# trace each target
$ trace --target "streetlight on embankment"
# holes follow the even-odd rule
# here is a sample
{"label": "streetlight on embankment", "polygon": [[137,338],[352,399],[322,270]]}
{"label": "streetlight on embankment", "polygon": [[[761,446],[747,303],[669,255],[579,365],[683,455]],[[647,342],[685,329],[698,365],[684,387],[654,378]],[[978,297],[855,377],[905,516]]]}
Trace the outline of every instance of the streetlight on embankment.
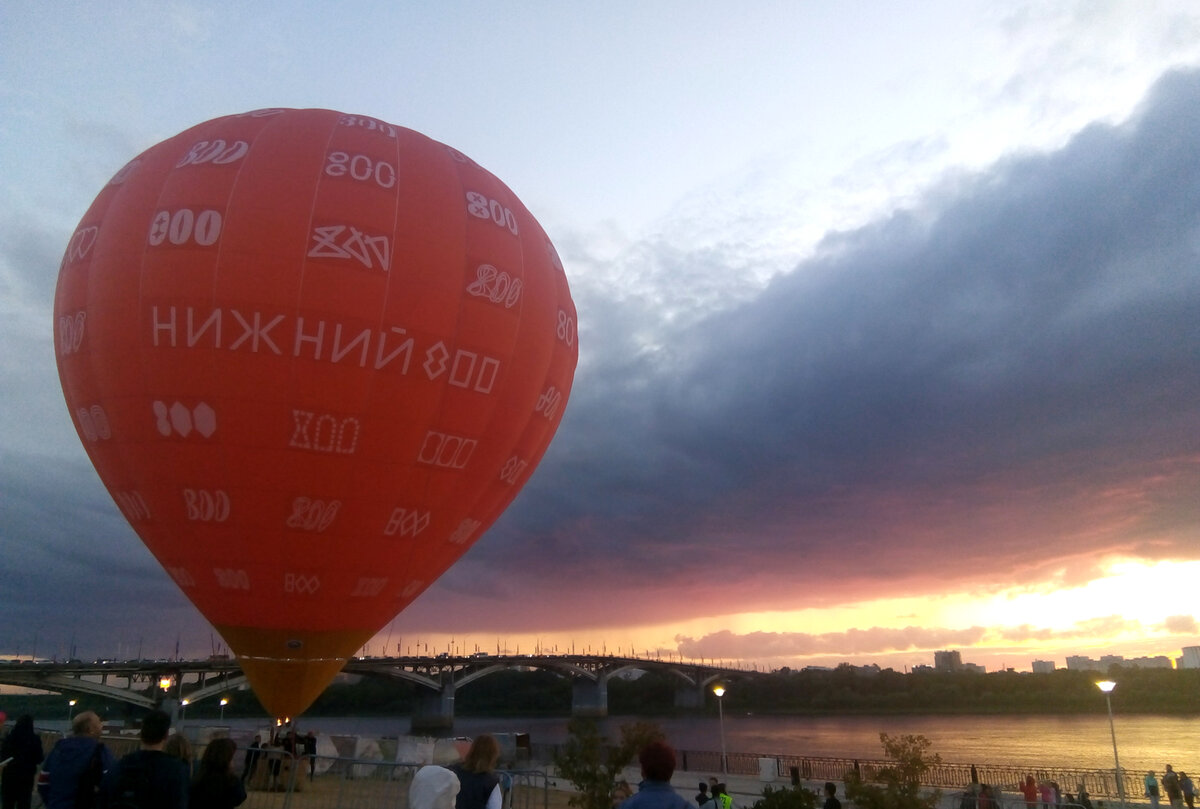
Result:
{"label": "streetlight on embankment", "polygon": [[712,689],[718,700],[720,738],[721,760],[721,770],[723,774],[727,774],[727,762],[725,736],[723,721],[723,696],[726,690],[723,685],[717,684]]}
{"label": "streetlight on embankment", "polygon": [[1123,778],[1120,765],[1115,734],[1115,730],[1111,700],[1111,693],[1117,685],[1112,681],[1102,681],[1095,684],[1105,694],[1114,755],[1115,773],[1119,799],[1122,807],[1126,806]]}

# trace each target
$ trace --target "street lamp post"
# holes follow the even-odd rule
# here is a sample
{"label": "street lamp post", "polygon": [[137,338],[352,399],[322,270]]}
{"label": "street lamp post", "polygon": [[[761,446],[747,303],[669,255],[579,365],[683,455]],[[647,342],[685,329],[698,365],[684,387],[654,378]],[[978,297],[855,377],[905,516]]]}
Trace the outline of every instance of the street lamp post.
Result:
{"label": "street lamp post", "polygon": [[182,725],[186,719],[186,708],[191,701],[185,698],[180,701],[180,724]]}
{"label": "street lamp post", "polygon": [[725,687],[718,684],[712,689],[718,700],[719,720],[721,752],[721,768],[723,774],[727,774],[727,762],[725,736],[723,721],[723,696],[726,691]]}
{"label": "street lamp post", "polygon": [[70,699],[68,703],[68,726],[69,726],[73,716],[73,708],[77,703],[77,699]]}
{"label": "street lamp post", "polygon": [[1111,693],[1116,686],[1114,681],[1102,681],[1095,684],[1104,693],[1106,700],[1113,748],[1117,787],[1120,802],[1122,807],[1126,806],[1123,778],[1119,761],[1111,701]]}
{"label": "street lamp post", "polygon": [[223,716],[225,707],[229,702],[228,698],[222,698],[219,703],[220,709],[220,720],[223,724]]}

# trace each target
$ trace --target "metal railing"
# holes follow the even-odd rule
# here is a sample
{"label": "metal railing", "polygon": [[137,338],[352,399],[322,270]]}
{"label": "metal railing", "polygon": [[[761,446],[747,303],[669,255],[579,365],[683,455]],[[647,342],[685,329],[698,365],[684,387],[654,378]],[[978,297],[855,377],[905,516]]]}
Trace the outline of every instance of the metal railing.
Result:
{"label": "metal railing", "polygon": [[[722,753],[709,751],[677,750],[678,770],[691,772],[722,773],[744,777],[759,777],[765,772],[775,778],[797,782],[844,781],[848,773],[856,772],[867,782],[878,780],[880,771],[891,766],[892,762],[885,760],[741,753],[727,753],[722,767]],[[1027,775],[1033,775],[1038,782],[1053,781],[1060,785],[1062,792],[1076,794],[1081,783],[1092,797],[1118,798],[1117,782],[1112,770],[1076,768],[1054,768],[1013,765],[976,765],[945,762],[929,769],[921,786],[940,789],[963,790],[973,783],[987,783],[1007,793],[1018,792]],[[562,745],[533,744],[532,760],[542,762],[553,762]],[[1143,794],[1139,775],[1122,769],[1124,793],[1127,797]]]}

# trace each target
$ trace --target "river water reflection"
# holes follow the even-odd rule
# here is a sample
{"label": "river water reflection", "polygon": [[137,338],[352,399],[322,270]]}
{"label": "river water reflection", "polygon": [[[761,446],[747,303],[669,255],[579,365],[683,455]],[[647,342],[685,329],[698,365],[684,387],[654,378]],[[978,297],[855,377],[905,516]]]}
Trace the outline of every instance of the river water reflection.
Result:
{"label": "river water reflection", "polygon": [[[837,757],[871,759],[883,758],[878,733],[925,735],[944,762],[1112,769],[1113,749],[1107,716],[908,716],[774,717],[728,715],[724,717],[726,748],[731,753]],[[1167,762],[1178,770],[1200,773],[1200,722],[1197,717],[1169,717],[1142,715],[1116,716],[1115,730],[1122,768],[1132,771],[1162,770]],[[483,732],[528,733],[535,744],[560,743],[567,739],[566,718],[488,718],[458,717],[452,735],[473,736]],[[717,751],[722,743],[716,715],[697,718],[652,718],[666,733],[670,742],[679,749]],[[301,730],[380,737],[408,734],[408,717],[311,718],[301,720]],[[616,738],[619,726],[637,717],[612,717],[601,723],[610,738]],[[251,720],[235,720],[235,727],[252,726]]]}

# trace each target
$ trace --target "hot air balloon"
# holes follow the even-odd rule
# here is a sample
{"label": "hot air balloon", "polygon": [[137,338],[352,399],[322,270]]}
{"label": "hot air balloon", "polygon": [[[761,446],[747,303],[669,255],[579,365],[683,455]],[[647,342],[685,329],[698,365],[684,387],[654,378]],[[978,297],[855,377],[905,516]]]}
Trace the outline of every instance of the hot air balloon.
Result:
{"label": "hot air balloon", "polygon": [[542,228],[509,188],[462,153],[413,131],[368,117],[318,109],[268,109],[208,120],[134,157],[100,192],[69,241],[59,272],[54,308],[56,358],[64,395],[76,429],[103,483],[146,546],[234,652],[262,704],[275,716],[298,716],[315,699],[352,654],[451,566],[503,512],[535,469],[561,421],[577,363],[576,314],[560,260]]}

